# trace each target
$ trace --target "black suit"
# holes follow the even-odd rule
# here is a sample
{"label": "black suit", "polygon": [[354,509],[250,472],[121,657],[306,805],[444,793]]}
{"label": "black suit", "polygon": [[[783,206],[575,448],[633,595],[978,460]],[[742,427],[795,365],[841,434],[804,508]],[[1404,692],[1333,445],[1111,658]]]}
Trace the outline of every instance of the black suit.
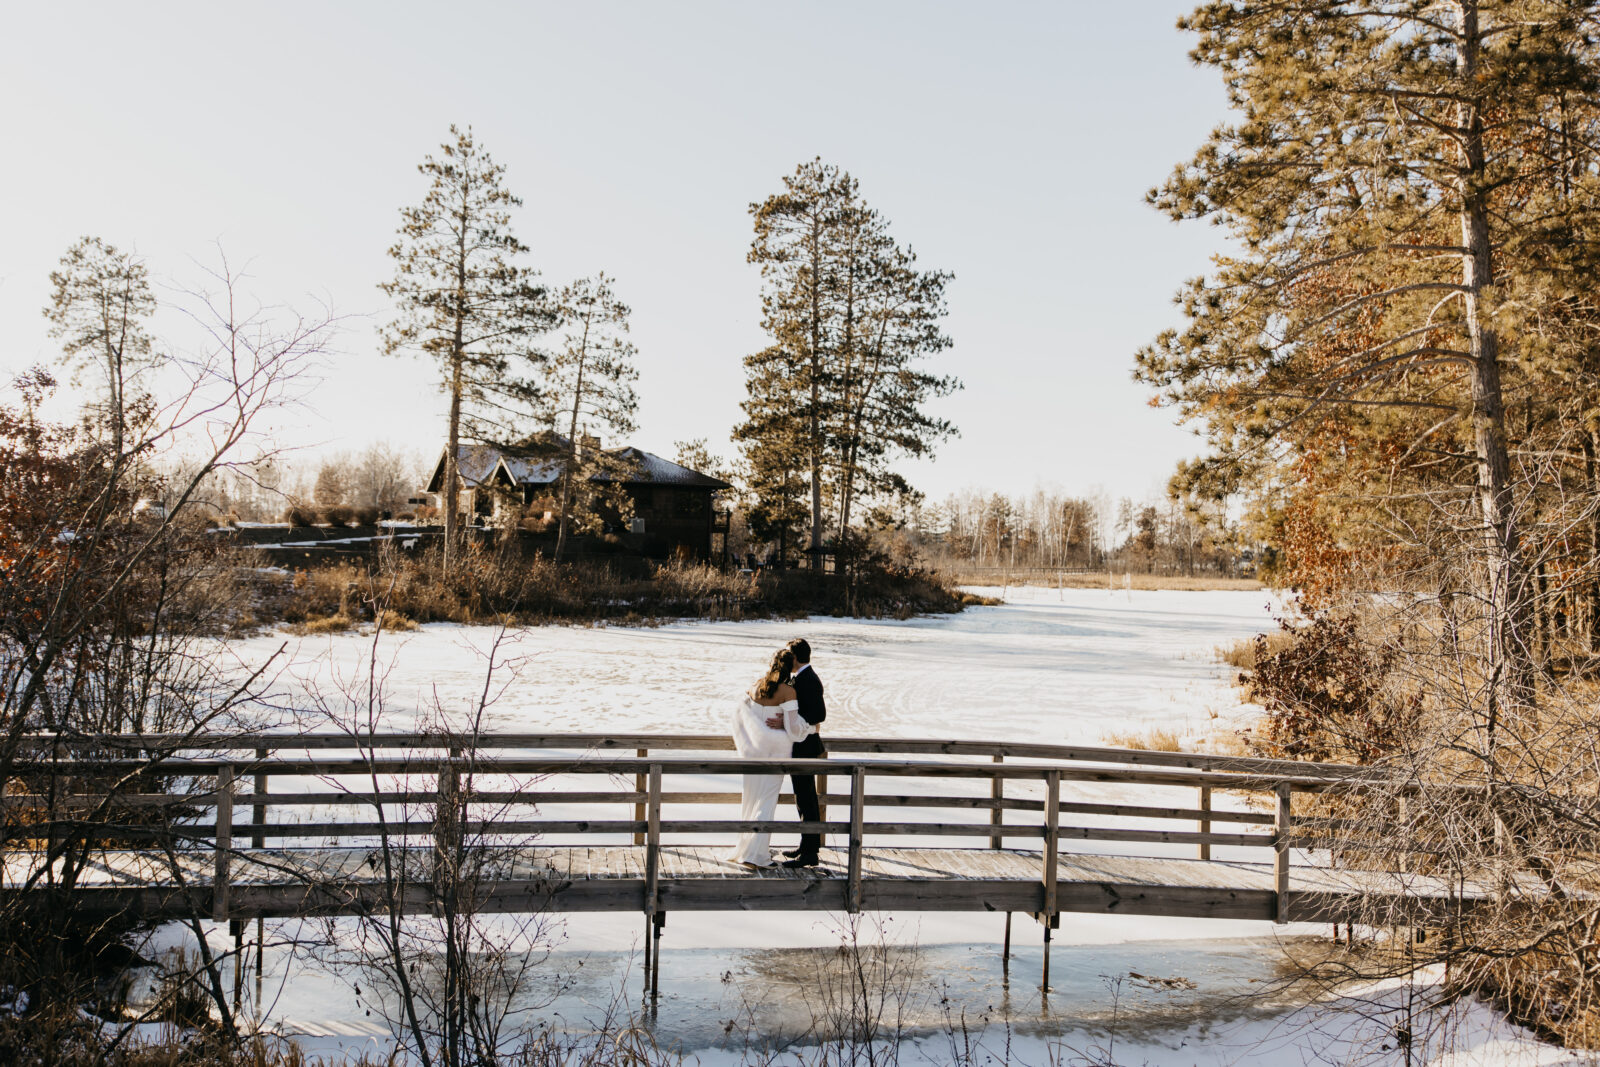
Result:
{"label": "black suit", "polygon": [[[796,691],[800,716],[808,723],[819,726],[827,718],[822,684],[814,669],[808,667],[792,677],[791,682]],[[799,817],[803,821],[819,821],[821,817],[815,774],[794,774],[791,779]],[[791,756],[795,758],[818,758],[826,756],[821,737],[817,732],[793,744]],[[817,858],[821,845],[821,834],[807,833],[801,836],[799,851],[802,858]]]}

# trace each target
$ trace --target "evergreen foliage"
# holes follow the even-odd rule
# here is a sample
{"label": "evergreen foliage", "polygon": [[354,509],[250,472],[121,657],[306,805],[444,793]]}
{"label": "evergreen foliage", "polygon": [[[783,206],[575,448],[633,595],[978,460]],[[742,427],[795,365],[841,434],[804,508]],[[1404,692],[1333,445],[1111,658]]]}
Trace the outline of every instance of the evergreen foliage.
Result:
{"label": "evergreen foliage", "polygon": [[629,500],[620,490],[620,476],[628,473],[625,462],[603,448],[599,435],[614,437],[634,432],[637,407],[635,349],[628,337],[630,308],[615,297],[611,280],[604,273],[580,280],[562,289],[557,302],[562,337],[549,366],[548,391],[553,406],[552,421],[565,431],[555,559],[562,558],[570,526],[590,531],[599,527],[601,501],[624,519],[628,518]]}
{"label": "evergreen foliage", "polygon": [[746,418],[737,429],[756,502],[749,519],[757,535],[787,546],[790,533],[803,529],[809,548],[821,548],[828,526],[841,539],[862,500],[885,495],[912,495],[913,490],[891,465],[900,456],[925,456],[956,431],[949,422],[927,414],[924,405],[961,387],[955,378],[929,374],[919,362],[951,345],[940,326],[946,311],[944,291],[951,274],[919,269],[914,252],[896,245],[883,218],[863,201],[854,177],[818,159],[801,165],[784,180],[784,190],[751,207],[755,233],[748,259],[761,267],[763,326],[773,343],[745,359],[748,396],[743,405]]}
{"label": "evergreen foliage", "polygon": [[123,456],[128,417],[140,398],[139,377],[161,363],[145,324],[157,307],[144,262],[96,237],[82,237],[62,257],[58,269],[50,274],[51,300],[43,312],[51,324],[50,335],[61,340],[65,362],[75,371],[75,381],[96,380],[103,390],[104,400],[98,414],[115,456]]}
{"label": "evergreen foliage", "polygon": [[1566,398],[1569,417],[1584,417],[1575,375],[1593,338],[1563,352],[1561,337],[1576,338],[1597,324],[1587,282],[1595,264],[1595,13],[1592,6],[1539,0],[1457,0],[1453,3],[1308,1],[1294,4],[1205,3],[1180,24],[1199,36],[1192,58],[1222,72],[1236,116],[1149,197],[1174,219],[1207,218],[1231,231],[1238,248],[1178,294],[1188,326],[1164,333],[1139,355],[1137,375],[1204,430],[1214,451],[1180,470],[1174,487],[1214,496],[1252,491],[1265,538],[1283,549],[1288,580],[1306,590],[1311,608],[1328,603],[1359,555],[1400,560],[1434,573],[1410,578],[1444,588],[1473,586],[1485,604],[1490,706],[1525,707],[1533,700],[1532,578],[1527,541],[1542,477],[1526,461],[1529,423],[1507,418],[1513,404],[1538,423]]}
{"label": "evergreen foliage", "polygon": [[536,271],[522,265],[528,249],[512,232],[509,211],[522,202],[502,184],[505,172],[475,140],[471,130],[453,127],[438,156],[428,155],[417,168],[430,182],[421,204],[402,209],[399,238],[389,251],[397,266],[394,278],[380,287],[395,301],[395,316],[382,333],[385,353],[419,352],[437,362],[449,407],[443,492],[447,569],[459,543],[457,456],[462,441],[502,445],[529,432],[541,413],[542,393],[535,373],[546,360],[536,341],[552,325],[555,315]]}

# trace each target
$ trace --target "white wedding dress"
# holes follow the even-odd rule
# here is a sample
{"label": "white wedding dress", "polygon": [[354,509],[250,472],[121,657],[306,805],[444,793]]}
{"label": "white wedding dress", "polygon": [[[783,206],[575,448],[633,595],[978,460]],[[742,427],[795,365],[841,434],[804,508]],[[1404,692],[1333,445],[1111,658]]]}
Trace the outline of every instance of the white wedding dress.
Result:
{"label": "white wedding dress", "polygon": [[[788,759],[792,752],[792,745],[815,732],[815,727],[800,717],[796,699],[774,706],[763,706],[747,695],[738,704],[732,718],[732,735],[737,752],[741,757],[756,759]],[[772,821],[784,778],[780,774],[745,774],[743,778],[741,820]],[[740,835],[736,848],[727,857],[729,861],[765,867],[773,865],[770,849],[770,832],[746,832]],[[767,717],[782,713],[784,729],[772,729],[766,723]]]}

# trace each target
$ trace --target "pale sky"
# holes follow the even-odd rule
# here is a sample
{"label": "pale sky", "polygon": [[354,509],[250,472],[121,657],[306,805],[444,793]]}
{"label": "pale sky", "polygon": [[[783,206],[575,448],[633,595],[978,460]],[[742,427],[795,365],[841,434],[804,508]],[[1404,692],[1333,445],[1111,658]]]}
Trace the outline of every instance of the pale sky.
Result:
{"label": "pale sky", "polygon": [[639,447],[671,456],[674,440],[703,436],[725,457],[743,393],[742,356],[761,347],[757,269],[747,264],[749,204],[780,188],[782,176],[814,155],[847,169],[926,267],[953,270],[947,327],[956,344],[933,364],[967,386],[935,409],[962,430],[934,460],[902,468],[933,499],[963,488],[1151,494],[1199,444],[1129,378],[1134,351],[1177,317],[1170,297],[1181,280],[1203,271],[1220,238],[1206,225],[1174,226],[1142,200],[1226,115],[1219,78],[1191,66],[1173,21],[1193,0],[1115,3],[711,3],[211,3],[18,3],[6,5],[6,60],[0,67],[0,204],[0,318],[6,325],[0,372],[55,358],[42,315],[50,270],[73,239],[89,233],[140,253],[158,277],[184,285],[220,243],[265,300],[300,305],[326,299],[345,319],[336,354],[286,436],[313,449],[355,448],[379,438],[430,451],[442,440],[444,403],[426,362],[380,356],[377,339],[399,207],[420,201],[426,185],[414,167],[456,124],[471,124],[525,202],[514,223],[548,284],[605,270],[631,307],[641,375]]}

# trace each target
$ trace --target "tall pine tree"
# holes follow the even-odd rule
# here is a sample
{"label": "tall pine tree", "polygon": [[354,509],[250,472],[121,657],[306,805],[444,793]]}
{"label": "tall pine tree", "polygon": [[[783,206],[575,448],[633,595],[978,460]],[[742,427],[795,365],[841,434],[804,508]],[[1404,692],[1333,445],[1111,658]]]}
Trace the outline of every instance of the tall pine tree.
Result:
{"label": "tall pine tree", "polygon": [[918,270],[914,254],[897,247],[883,218],[860,198],[857,181],[837,168],[814,159],[785,179],[785,190],[751,207],[755,233],[749,259],[762,267],[763,324],[773,343],[745,359],[748,395],[736,436],[744,449],[750,489],[757,499],[750,520],[757,535],[782,542],[803,522],[810,551],[820,550],[830,517],[836,534],[842,537],[860,500],[875,495],[910,495],[912,489],[890,466],[898,455],[924,456],[955,430],[948,422],[928,415],[923,405],[960,387],[957,380],[923,371],[917,361],[949,347],[939,325],[945,313],[944,289],[951,275]]}
{"label": "tall pine tree", "polygon": [[[1545,148],[1558,138],[1562,102],[1594,94],[1593,68],[1581,54],[1595,17],[1586,6],[1536,0],[1454,0],[1450,2],[1308,0],[1293,5],[1208,2],[1180,23],[1200,37],[1193,58],[1222,72],[1237,116],[1150,197],[1176,219],[1208,218],[1232,231],[1241,249],[1179,295],[1190,325],[1164,334],[1140,354],[1138,375],[1207,429],[1216,452],[1182,473],[1189,485],[1218,489],[1282,476],[1334,478],[1359,501],[1372,498],[1387,469],[1418,480],[1425,492],[1392,495],[1437,503],[1444,488],[1476,509],[1476,587],[1486,605],[1488,717],[1532,703],[1530,572],[1523,555],[1527,484],[1512,475],[1513,436],[1506,416],[1507,374],[1533,351],[1510,298],[1538,272],[1536,248],[1565,225],[1526,194],[1564,165]],[[1310,521],[1310,492],[1285,522]]]}
{"label": "tall pine tree", "polygon": [[445,566],[448,571],[460,544],[458,457],[462,442],[504,444],[524,436],[540,413],[541,394],[534,374],[544,361],[536,339],[553,324],[554,315],[536,271],[522,265],[528,249],[512,232],[510,210],[522,202],[503,185],[504,171],[475,140],[470,129],[453,127],[438,156],[428,155],[418,169],[430,182],[422,203],[403,209],[399,238],[389,251],[397,266],[394,279],[380,287],[396,302],[395,317],[383,332],[385,353],[419,352],[437,362],[448,407],[444,470]]}
{"label": "tall pine tree", "polygon": [[635,348],[628,339],[630,308],[617,299],[604,273],[592,279],[584,278],[562,289],[557,302],[562,337],[550,364],[549,390],[555,427],[564,434],[556,559],[561,559],[573,521],[588,528],[597,522],[596,498],[607,485],[620,485],[620,479],[596,480],[595,475],[622,473],[623,463],[599,447],[600,435],[611,437],[632,433],[637,409]]}

